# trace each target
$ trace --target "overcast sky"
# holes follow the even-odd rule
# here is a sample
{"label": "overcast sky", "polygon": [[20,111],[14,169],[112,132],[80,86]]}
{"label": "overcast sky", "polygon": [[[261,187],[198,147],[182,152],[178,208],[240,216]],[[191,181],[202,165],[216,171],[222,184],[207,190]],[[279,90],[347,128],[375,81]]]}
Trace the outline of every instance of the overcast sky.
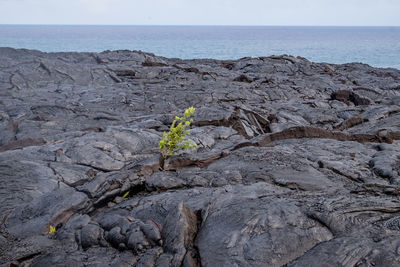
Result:
{"label": "overcast sky", "polygon": [[135,25],[298,25],[323,26],[327,25],[350,26],[400,26],[400,0],[0,0],[0,24],[102,24]]}

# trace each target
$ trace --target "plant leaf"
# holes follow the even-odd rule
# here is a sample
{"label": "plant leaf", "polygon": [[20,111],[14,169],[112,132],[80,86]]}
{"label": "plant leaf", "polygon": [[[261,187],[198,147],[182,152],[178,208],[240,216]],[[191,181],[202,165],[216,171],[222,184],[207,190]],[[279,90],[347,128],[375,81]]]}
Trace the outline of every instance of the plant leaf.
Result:
{"label": "plant leaf", "polygon": [[50,225],[49,228],[49,232],[48,233],[52,235],[56,232],[56,228],[54,226]]}

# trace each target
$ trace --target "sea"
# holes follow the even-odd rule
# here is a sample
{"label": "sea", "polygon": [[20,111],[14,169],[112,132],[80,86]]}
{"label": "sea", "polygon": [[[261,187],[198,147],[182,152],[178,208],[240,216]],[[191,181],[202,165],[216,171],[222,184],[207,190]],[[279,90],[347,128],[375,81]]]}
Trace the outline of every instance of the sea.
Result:
{"label": "sea", "polygon": [[138,50],[150,52],[164,57],[190,59],[197,58],[236,59],[244,57],[255,57],[285,54],[295,56],[301,56],[315,62],[341,63],[360,62],[376,67],[390,67],[400,69],[400,27],[308,27],[298,26],[294,27],[280,26],[118,26],[96,25],[0,25],[0,47],[26,48],[40,50],[46,52],[74,51],[85,52],[100,52],[106,50],[117,50],[121,49]]}

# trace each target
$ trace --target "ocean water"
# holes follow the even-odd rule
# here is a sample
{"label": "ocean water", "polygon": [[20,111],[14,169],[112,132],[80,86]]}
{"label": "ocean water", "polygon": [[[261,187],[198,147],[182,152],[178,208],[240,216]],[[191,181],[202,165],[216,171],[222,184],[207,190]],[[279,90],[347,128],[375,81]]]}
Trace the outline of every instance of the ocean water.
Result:
{"label": "ocean water", "polygon": [[35,49],[47,52],[70,51],[84,51],[96,52],[121,49],[140,50],[167,57],[175,57],[187,59],[196,58],[235,59],[250,56],[254,57],[286,54],[305,57],[312,61],[334,63],[363,62],[376,67],[392,67],[400,69],[400,27],[275,27],[253,26],[93,26],[29,25],[0,25],[0,47],[9,47]]}

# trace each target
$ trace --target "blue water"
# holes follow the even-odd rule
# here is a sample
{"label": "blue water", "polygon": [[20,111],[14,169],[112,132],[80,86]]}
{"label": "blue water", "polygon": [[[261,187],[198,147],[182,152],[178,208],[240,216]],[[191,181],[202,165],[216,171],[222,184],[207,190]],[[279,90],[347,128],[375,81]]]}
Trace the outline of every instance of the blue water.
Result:
{"label": "blue water", "polygon": [[400,69],[400,27],[275,27],[253,26],[98,26],[0,25],[0,46],[35,49],[48,52],[63,51],[86,51],[99,52],[105,50],[127,49],[144,51],[167,57],[233,59],[249,56],[253,57],[286,54],[305,57],[312,61],[335,63],[362,62],[378,67],[394,67]]}

